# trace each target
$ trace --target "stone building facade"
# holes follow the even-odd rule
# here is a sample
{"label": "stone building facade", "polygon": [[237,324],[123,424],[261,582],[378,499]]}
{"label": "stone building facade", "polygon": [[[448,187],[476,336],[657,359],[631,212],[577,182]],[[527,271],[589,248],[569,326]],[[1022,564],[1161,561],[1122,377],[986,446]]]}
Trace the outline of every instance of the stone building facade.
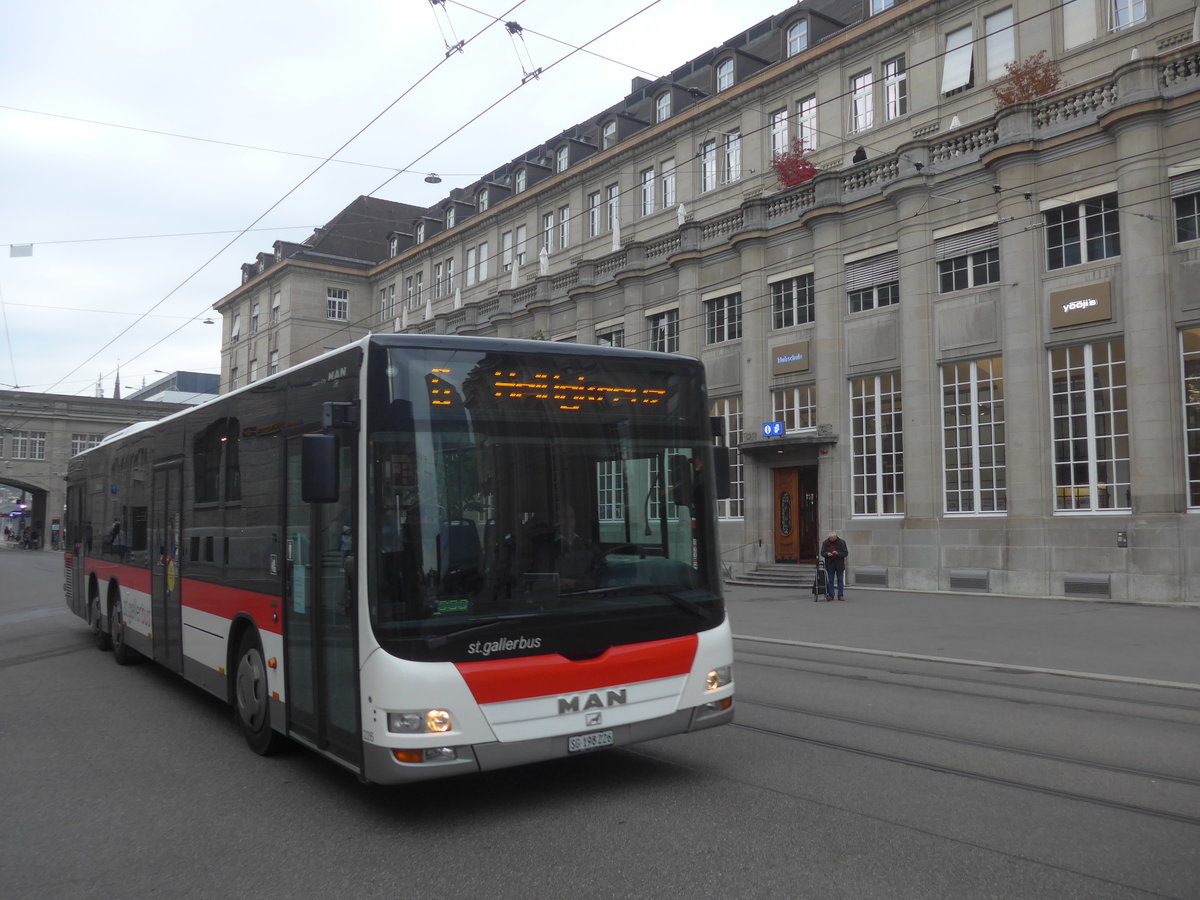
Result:
{"label": "stone building facade", "polygon": [[[226,322],[223,373],[244,372],[234,324],[268,302],[298,323],[275,367],[294,364],[369,329],[527,337],[649,348],[698,356],[706,363],[713,414],[723,418],[735,461],[734,496],[721,504],[722,557],[731,575],[768,563],[805,563],[831,528],[849,540],[853,584],[1177,602],[1200,595],[1200,416],[1200,14],[1183,0],[1017,0],[833,1],[796,4],[656,81],[636,79],[630,96],[418,213],[391,203],[394,227],[352,263],[305,256],[311,244],[277,244],[216,307]],[[1062,79],[1051,92],[1002,106],[992,90],[1039,51],[1059,65]],[[811,180],[784,188],[771,164],[800,140],[817,172]]]}
{"label": "stone building facade", "polygon": [[52,546],[53,525],[62,524],[66,492],[65,478],[68,458],[98,444],[107,435],[137,422],[156,420],[184,408],[187,404],[163,403],[0,390],[0,485],[27,497],[30,514],[11,527],[31,527],[39,533],[44,549]]}

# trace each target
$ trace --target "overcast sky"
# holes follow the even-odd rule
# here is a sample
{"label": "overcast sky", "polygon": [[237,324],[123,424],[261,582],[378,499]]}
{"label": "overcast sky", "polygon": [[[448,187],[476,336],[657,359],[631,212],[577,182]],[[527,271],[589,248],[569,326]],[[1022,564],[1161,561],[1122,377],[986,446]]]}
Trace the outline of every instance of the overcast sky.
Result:
{"label": "overcast sky", "polygon": [[[635,75],[661,75],[791,4],[786,0],[609,0],[597,4],[559,0],[446,0],[442,16],[425,0],[355,0],[347,5],[301,0],[155,0],[0,0],[0,387],[70,394],[111,396],[118,363],[124,394],[175,370],[219,372],[220,326],[211,304],[240,283],[240,266],[279,239],[300,241],[361,194],[426,206],[625,96]],[[521,82],[523,66],[504,26],[494,25],[447,59],[445,41],[469,40],[495,17],[520,23],[531,64],[548,70],[465,130],[424,154]],[[629,18],[588,49],[613,61],[582,53],[558,59]],[[322,161],[366,127],[362,134],[313,176]],[[9,245],[31,245],[33,254],[13,256]],[[443,175],[441,186],[423,183],[430,170]]]}

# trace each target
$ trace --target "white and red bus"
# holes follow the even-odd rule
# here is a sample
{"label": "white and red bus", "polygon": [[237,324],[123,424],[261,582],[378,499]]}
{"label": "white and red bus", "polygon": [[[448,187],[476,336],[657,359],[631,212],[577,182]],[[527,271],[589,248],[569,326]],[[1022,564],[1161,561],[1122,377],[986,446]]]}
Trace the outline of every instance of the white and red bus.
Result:
{"label": "white and red bus", "polygon": [[397,783],[521,764],[720,725],[733,718],[732,643],[721,594],[714,510],[728,483],[728,453],[715,443],[701,363],[673,355],[556,343],[426,335],[375,335],[156,423],[133,426],[70,461],[67,512],[67,602],[120,664],[150,658],[233,705],[249,746],[266,755],[288,738],[331,758],[368,782]]}

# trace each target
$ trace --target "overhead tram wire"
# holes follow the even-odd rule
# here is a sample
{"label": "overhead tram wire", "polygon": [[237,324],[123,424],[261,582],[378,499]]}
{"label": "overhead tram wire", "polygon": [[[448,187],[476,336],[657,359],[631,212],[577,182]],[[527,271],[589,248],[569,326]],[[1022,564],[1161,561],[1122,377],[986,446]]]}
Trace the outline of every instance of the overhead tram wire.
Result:
{"label": "overhead tram wire", "polygon": [[[309,173],[283,195],[174,288],[154,304],[141,316],[51,386],[55,387],[99,355],[127,333],[212,263],[241,237],[247,233],[312,178],[334,158],[439,69],[450,57],[445,56],[349,138]],[[473,41],[526,1],[519,0],[514,5],[462,43],[463,47]],[[136,359],[169,338],[201,316],[197,316],[165,335],[149,347],[141,351],[130,360]],[[397,172],[389,181],[399,176]]]}

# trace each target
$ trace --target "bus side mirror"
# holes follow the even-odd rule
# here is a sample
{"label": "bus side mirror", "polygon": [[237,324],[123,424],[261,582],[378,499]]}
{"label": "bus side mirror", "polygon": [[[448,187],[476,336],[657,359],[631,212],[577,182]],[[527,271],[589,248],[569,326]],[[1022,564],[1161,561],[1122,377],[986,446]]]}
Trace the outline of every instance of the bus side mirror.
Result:
{"label": "bus side mirror", "polygon": [[729,499],[731,492],[731,475],[729,447],[716,444],[713,448],[714,475],[716,484],[716,499]]}
{"label": "bus side mirror", "polygon": [[322,503],[336,502],[339,497],[339,479],[337,437],[331,434],[306,434],[301,436],[301,485],[303,502]]}
{"label": "bus side mirror", "polygon": [[670,466],[670,477],[673,500],[676,505],[691,508],[693,504],[693,476],[691,460],[688,456],[681,454],[671,454],[669,458]]}

